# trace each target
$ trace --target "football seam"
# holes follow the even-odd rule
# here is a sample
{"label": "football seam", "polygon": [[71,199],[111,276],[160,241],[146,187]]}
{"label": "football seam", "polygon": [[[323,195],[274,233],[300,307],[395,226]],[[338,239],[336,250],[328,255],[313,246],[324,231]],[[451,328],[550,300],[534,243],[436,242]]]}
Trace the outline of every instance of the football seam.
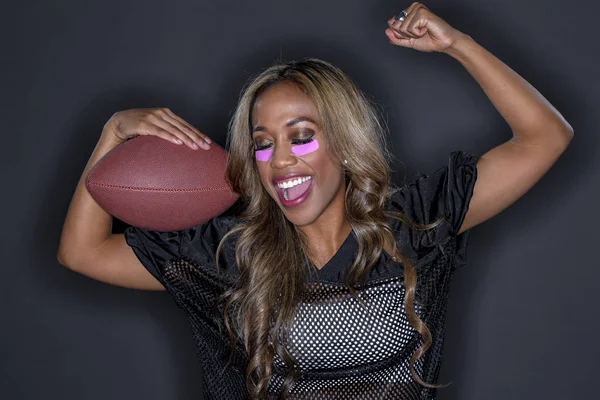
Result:
{"label": "football seam", "polygon": [[148,191],[178,192],[198,192],[209,191],[228,190],[232,190],[228,187],[218,187],[208,188],[186,189],[178,189],[156,188],[134,187],[130,186],[112,185],[109,184],[93,183],[90,182],[89,185],[100,187],[109,188],[113,188],[129,190]]}

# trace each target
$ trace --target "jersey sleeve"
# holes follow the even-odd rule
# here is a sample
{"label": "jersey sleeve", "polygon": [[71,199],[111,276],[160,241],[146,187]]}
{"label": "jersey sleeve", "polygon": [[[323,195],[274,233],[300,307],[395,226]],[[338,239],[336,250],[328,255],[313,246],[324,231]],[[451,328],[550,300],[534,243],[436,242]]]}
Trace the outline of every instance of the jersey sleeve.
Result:
{"label": "jersey sleeve", "polygon": [[[171,232],[164,232],[147,230],[131,226],[127,228],[124,233],[126,241],[142,264],[159,282],[165,284],[166,279],[165,275],[168,269],[175,263],[182,260],[210,269],[216,268],[216,250],[222,238],[235,224],[235,218],[229,217],[216,217],[203,224],[188,229]],[[220,259],[219,265],[227,267],[231,258],[229,250],[226,245],[224,253]]]}
{"label": "jersey sleeve", "polygon": [[217,268],[215,258],[217,248],[221,240],[237,223],[237,218],[218,216],[203,224],[192,228],[174,232],[161,232],[129,227],[125,230],[125,238],[142,264],[162,283],[166,291],[187,317],[200,357],[201,378],[207,393],[217,393],[219,399],[241,399],[244,392],[244,372],[247,362],[243,349],[237,345],[230,364],[228,364],[230,347],[228,335],[223,333],[223,310],[220,295],[232,287],[238,275],[235,263],[235,238],[224,240],[223,252],[219,254],[219,263]]}
{"label": "jersey sleeve", "polygon": [[[463,151],[455,151],[450,154],[447,164],[430,174],[420,174],[414,180],[397,191],[392,195],[390,203],[392,211],[400,211],[413,221],[422,224],[431,224],[444,216],[445,221],[432,231],[420,231],[408,229],[406,225],[398,222],[393,223],[394,229],[399,233],[405,236],[404,240],[409,242],[413,250],[418,253],[423,252],[452,238],[456,238],[469,207],[477,177],[477,163],[480,157]],[[467,236],[464,231],[460,236]]]}

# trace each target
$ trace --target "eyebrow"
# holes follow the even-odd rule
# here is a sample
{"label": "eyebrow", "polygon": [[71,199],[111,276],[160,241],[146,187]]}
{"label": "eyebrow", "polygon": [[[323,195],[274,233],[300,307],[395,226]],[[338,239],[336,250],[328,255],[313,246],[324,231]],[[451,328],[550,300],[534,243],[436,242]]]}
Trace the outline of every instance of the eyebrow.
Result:
{"label": "eyebrow", "polygon": [[[315,121],[308,117],[303,116],[293,119],[286,123],[285,127],[290,127],[298,123],[303,122],[309,122],[315,125],[318,125]],[[252,130],[252,135],[254,132],[261,131],[266,131],[265,127],[258,125],[260,126],[255,126]]]}

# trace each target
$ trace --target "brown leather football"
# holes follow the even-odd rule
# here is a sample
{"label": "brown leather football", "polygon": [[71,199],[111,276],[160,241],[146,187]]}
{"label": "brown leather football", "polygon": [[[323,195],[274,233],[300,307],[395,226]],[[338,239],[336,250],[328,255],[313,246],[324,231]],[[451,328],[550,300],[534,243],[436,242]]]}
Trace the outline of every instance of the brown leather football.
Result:
{"label": "brown leather football", "polygon": [[146,229],[160,231],[175,231],[194,227],[219,215],[232,206],[238,198],[226,181],[225,172],[228,154],[225,149],[213,141],[209,150],[193,150],[185,145],[178,145],[156,136],[137,136],[117,146],[103,157],[92,169],[86,179],[86,187],[97,203],[108,213],[130,225]]}

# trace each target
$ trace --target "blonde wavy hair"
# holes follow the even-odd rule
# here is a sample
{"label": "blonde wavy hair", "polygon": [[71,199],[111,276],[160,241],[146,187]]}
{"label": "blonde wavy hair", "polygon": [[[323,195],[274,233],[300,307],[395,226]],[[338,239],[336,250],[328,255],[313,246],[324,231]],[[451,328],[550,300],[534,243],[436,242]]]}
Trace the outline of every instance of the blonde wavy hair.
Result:
{"label": "blonde wavy hair", "polygon": [[332,160],[353,160],[345,166],[345,214],[359,243],[358,255],[345,278],[345,284],[355,296],[356,289],[363,285],[370,270],[384,251],[404,264],[405,307],[410,324],[423,337],[423,344],[410,357],[410,371],[415,380],[425,387],[440,387],[425,382],[416,374],[413,363],[431,347],[432,338],[429,329],[416,313],[414,303],[417,279],[416,268],[399,251],[394,233],[387,222],[387,218],[395,218],[418,230],[432,229],[441,223],[443,219],[427,225],[416,224],[401,213],[385,211],[390,197],[398,189],[390,185],[389,164],[391,157],[386,144],[386,131],[371,104],[345,73],[331,64],[321,60],[310,58],[271,66],[249,82],[242,91],[237,108],[229,124],[227,178],[234,191],[240,194],[243,205],[239,224],[224,237],[217,248],[217,259],[225,239],[236,233],[236,261],[241,275],[237,285],[222,295],[225,324],[232,348],[238,342],[243,343],[249,358],[245,376],[248,394],[251,399],[266,398],[275,352],[285,362],[288,372],[282,388],[282,396],[286,395],[299,377],[298,368],[283,342],[289,332],[297,305],[302,297],[307,277],[306,265],[312,265],[307,254],[307,238],[284,214],[262,185],[257,169],[251,132],[251,113],[257,97],[267,88],[279,82],[293,83],[311,99],[322,121],[322,129],[329,144],[329,154]]}

